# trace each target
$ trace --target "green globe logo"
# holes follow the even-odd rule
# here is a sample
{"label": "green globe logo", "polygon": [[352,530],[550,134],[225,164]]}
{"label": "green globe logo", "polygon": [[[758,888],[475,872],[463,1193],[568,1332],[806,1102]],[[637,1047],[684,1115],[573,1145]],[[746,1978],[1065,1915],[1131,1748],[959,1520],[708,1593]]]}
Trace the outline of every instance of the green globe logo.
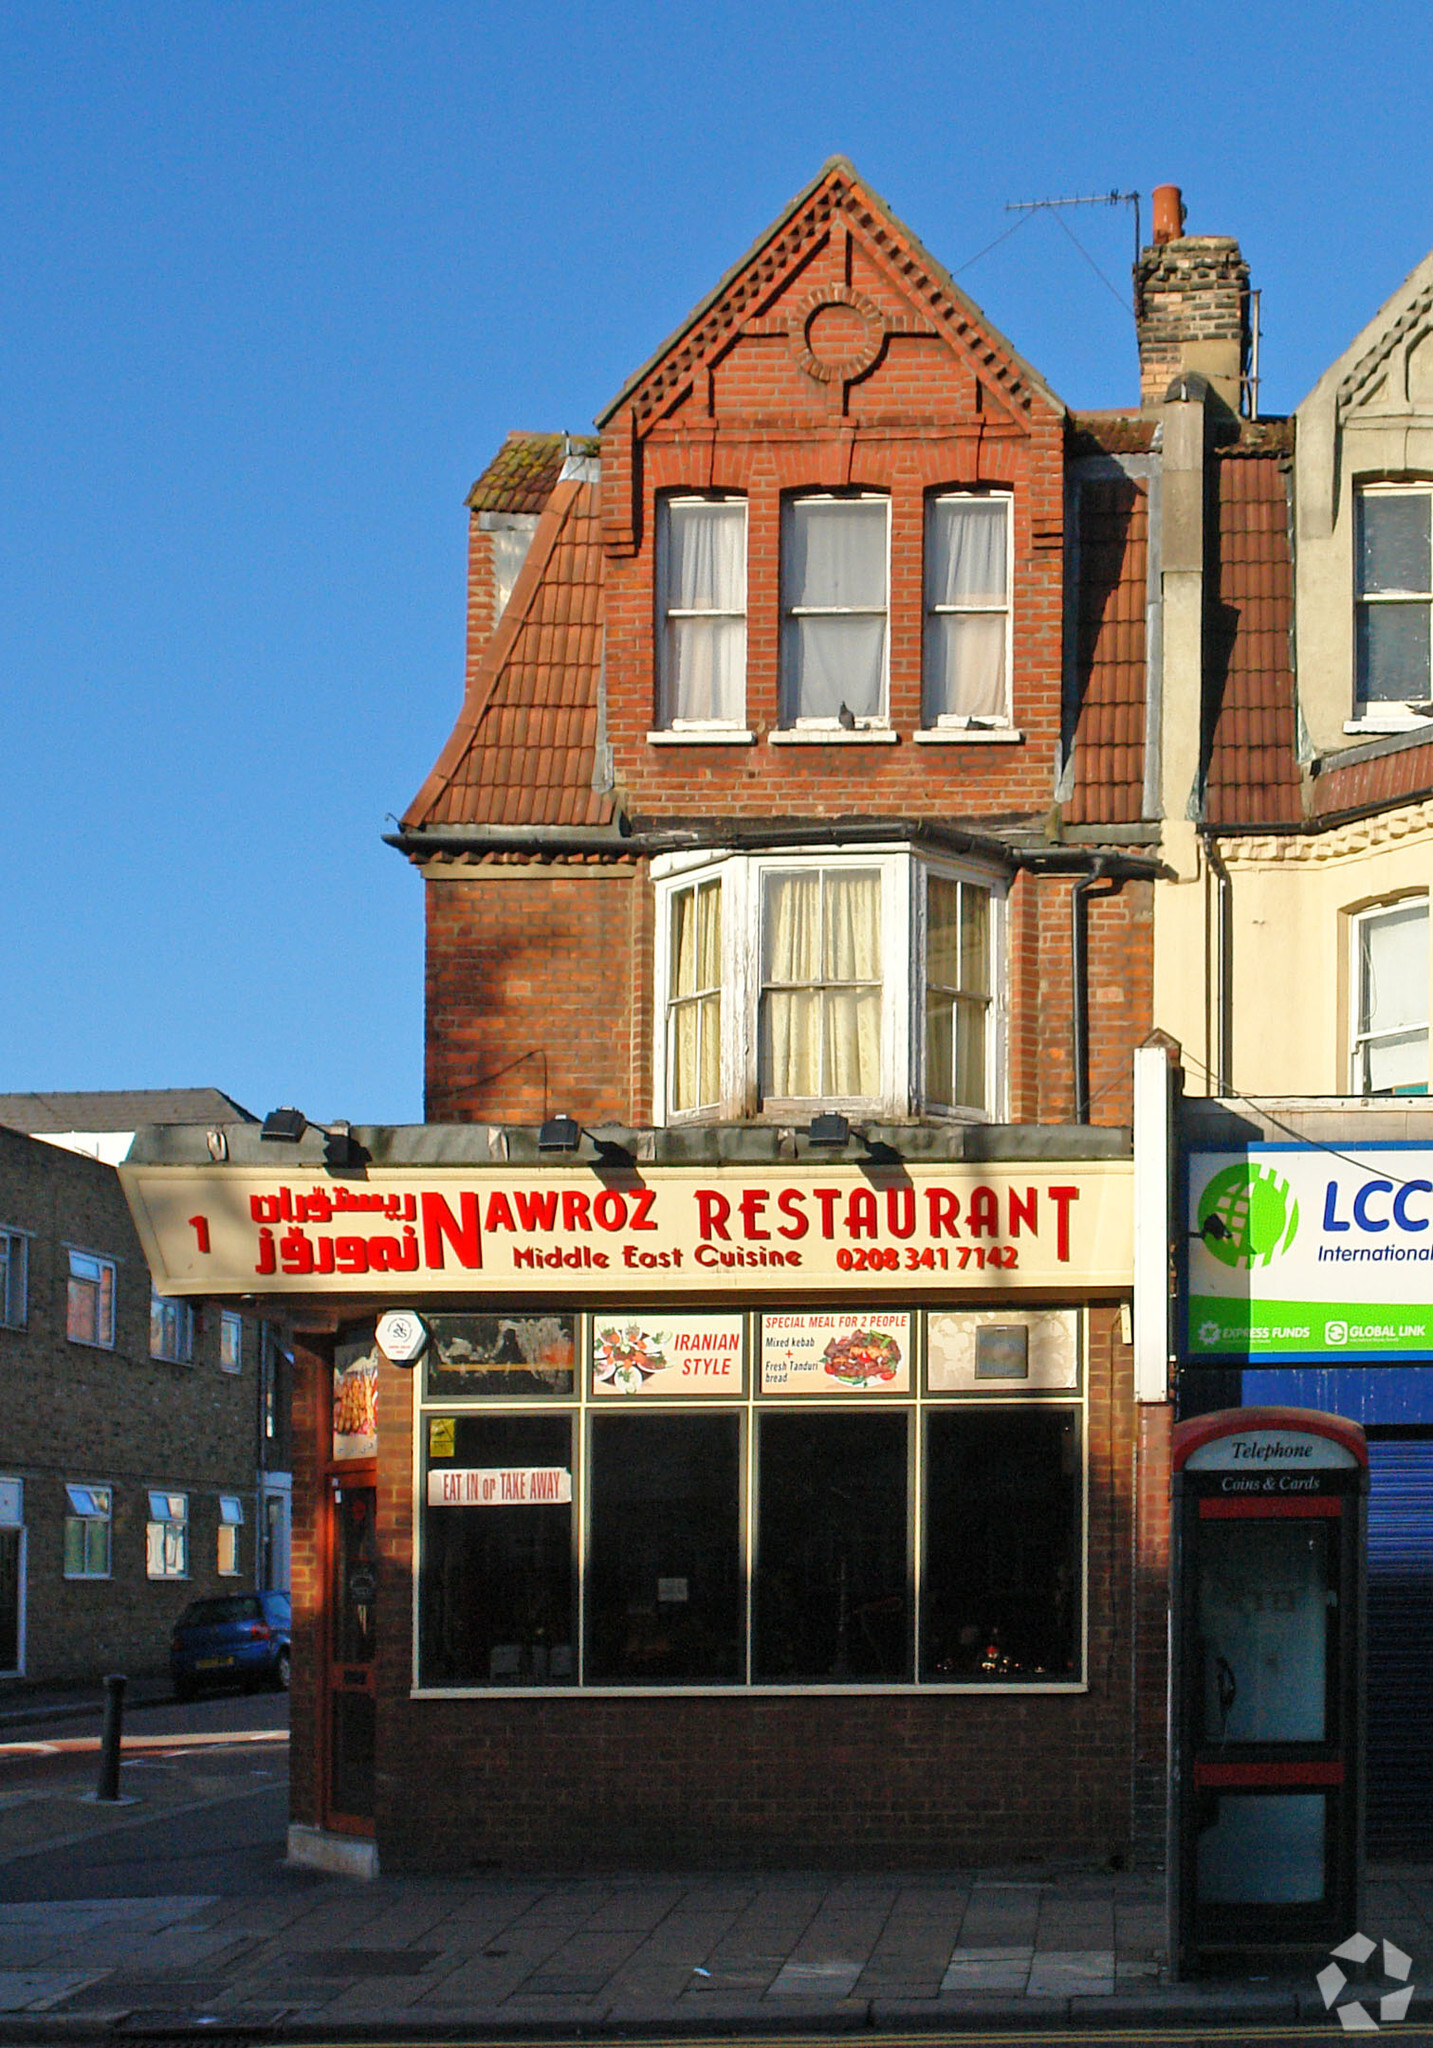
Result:
{"label": "green globe logo", "polygon": [[1298,1228],[1299,1212],[1288,1183],[1267,1166],[1238,1164],[1222,1169],[1206,1185],[1198,1205],[1198,1233],[1212,1257],[1232,1268],[1268,1264],[1275,1255],[1289,1248]]}

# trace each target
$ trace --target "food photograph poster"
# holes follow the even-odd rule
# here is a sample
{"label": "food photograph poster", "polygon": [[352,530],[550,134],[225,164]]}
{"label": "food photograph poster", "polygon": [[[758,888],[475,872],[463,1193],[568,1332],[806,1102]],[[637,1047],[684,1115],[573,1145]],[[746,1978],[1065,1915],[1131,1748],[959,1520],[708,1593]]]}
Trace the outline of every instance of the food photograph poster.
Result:
{"label": "food photograph poster", "polygon": [[592,1396],[615,1396],[740,1396],[744,1390],[744,1318],[740,1315],[694,1315],[678,1313],[637,1319],[595,1316],[593,1320]]}
{"label": "food photograph poster", "polygon": [[833,1312],[763,1315],[761,1327],[761,1393],[770,1395],[869,1392],[903,1393],[911,1391],[911,1314],[907,1312]]}

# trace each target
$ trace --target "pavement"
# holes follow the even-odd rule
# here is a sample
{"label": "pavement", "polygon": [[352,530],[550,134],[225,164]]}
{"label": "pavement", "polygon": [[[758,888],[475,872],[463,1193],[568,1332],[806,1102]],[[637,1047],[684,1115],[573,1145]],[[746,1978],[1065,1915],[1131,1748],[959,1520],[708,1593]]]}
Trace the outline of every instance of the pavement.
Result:
{"label": "pavement", "polygon": [[[136,1712],[127,1727],[120,1805],[94,1800],[96,1709],[17,1720],[14,1702],[0,1702],[0,2047],[35,2041],[81,2044],[204,2036],[281,2042],[695,2036],[1043,2029],[1336,2026],[1311,1971],[1171,1984],[1165,1952],[1163,1873],[1050,1866],[893,1873],[711,1872],[343,1879],[285,1864],[286,1758],[283,1730],[230,1701],[221,1727],[196,1728],[178,1708]],[[1413,1996],[1411,2019],[1433,2018],[1433,1869],[1378,1868],[1370,1874],[1364,1927],[1404,1951],[1431,1989]],[[1360,1994],[1376,2009],[1381,1978]]]}

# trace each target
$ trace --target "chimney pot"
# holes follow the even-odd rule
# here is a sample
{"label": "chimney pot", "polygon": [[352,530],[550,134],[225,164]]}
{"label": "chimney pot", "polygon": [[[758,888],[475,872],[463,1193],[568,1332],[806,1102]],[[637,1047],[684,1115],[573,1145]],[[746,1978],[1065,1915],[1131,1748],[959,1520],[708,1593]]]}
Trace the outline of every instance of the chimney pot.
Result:
{"label": "chimney pot", "polygon": [[1161,245],[1182,236],[1185,218],[1185,210],[1180,189],[1177,185],[1167,184],[1155,187],[1152,194],[1153,216],[1152,239],[1154,244]]}

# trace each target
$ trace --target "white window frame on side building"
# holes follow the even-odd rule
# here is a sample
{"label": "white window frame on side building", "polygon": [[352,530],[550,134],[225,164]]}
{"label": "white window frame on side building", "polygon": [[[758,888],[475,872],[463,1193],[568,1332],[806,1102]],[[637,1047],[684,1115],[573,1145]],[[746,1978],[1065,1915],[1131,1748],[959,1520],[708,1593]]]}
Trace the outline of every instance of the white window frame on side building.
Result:
{"label": "white window frame on side building", "polygon": [[149,1515],[146,1527],[146,1574],[150,1580],[181,1579],[189,1577],[189,1499],[186,1492],[150,1489],[146,1492]]}
{"label": "white window frame on side building", "polygon": [[[923,730],[976,731],[1007,728],[1012,724],[1013,500],[1007,493],[933,492],[926,499],[923,542]],[[942,516],[959,508],[1001,513],[999,544],[988,556],[999,556],[998,575],[990,575],[990,558],[983,567],[975,550],[964,564],[937,546]],[[999,653],[993,673],[976,693],[976,648],[970,648],[962,662],[959,643],[969,627],[983,628],[978,636],[987,641],[982,660],[990,668],[992,651]]]}
{"label": "white window frame on side building", "polygon": [[[1427,705],[1433,697],[1433,481],[1361,482],[1354,486],[1354,654],[1353,708],[1355,729],[1402,729],[1421,722],[1416,706]],[[1405,579],[1393,574],[1389,563],[1372,579],[1369,574],[1368,528],[1378,506],[1389,506],[1400,500],[1421,505],[1425,535],[1421,575]],[[1369,646],[1374,631],[1395,623],[1414,627],[1414,637],[1422,640],[1421,676],[1411,676],[1402,695],[1384,691],[1368,694],[1372,664]]]}
{"label": "white window frame on side building", "polygon": [[161,1361],[189,1364],[193,1362],[195,1345],[195,1317],[192,1305],[184,1299],[163,1296],[152,1290],[150,1309],[150,1356]]}
{"label": "white window frame on side building", "polygon": [[63,1575],[67,1580],[110,1579],[112,1572],[113,1488],[107,1483],[65,1482],[66,1506],[63,1540]]}
{"label": "white window frame on side building", "polygon": [[220,1369],[233,1375],[242,1371],[244,1318],[236,1311],[225,1309],[220,1312]]}
{"label": "white window frame on side building", "polygon": [[109,1350],[115,1349],[117,1274],[116,1261],[69,1245],[67,1249],[68,1265],[66,1330],[69,1341]]}
{"label": "white window frame on side building", "polygon": [[28,1254],[30,1233],[10,1226],[0,1226],[0,1326],[23,1330],[28,1321]]}
{"label": "white window frame on side building", "polygon": [[[656,666],[658,731],[693,738],[746,736],[747,590],[747,502],[742,496],[677,492],[658,498],[656,520]],[[705,546],[676,548],[673,532],[685,529],[693,539],[704,524],[708,529]],[[685,588],[676,588],[678,554],[686,563]]]}
{"label": "white window frame on side building", "polygon": [[[804,1122],[821,1109],[897,1121],[931,1113],[955,1121],[996,1121],[1005,1109],[1005,878],[994,866],[914,852],[910,847],[884,844],[833,851],[661,856],[654,865],[658,939],[654,990],[655,1118],[663,1124],[748,1119]],[[944,988],[950,1007],[983,1014],[984,1103],[949,1104],[935,1074],[927,1074],[929,885],[933,878],[984,892],[988,906],[989,988]],[[865,876],[875,879],[880,922],[878,957],[861,963],[862,972],[818,974],[811,983],[773,975],[763,933],[782,881]],[[814,1004],[832,1006],[868,995],[867,1017],[879,1016],[879,1052],[872,1057],[870,1091],[853,1092],[833,1082],[810,1094],[778,1093],[762,1050],[772,1002],[810,987]],[[720,978],[716,987],[687,988],[673,965],[674,936],[691,922],[677,917],[678,899],[714,884],[719,888]],[[680,1070],[675,1048],[681,1012],[700,1002],[708,1008],[701,1029],[719,1031],[720,1061],[705,1061],[705,1076],[719,1071],[719,1099],[681,1099],[675,1090]]]}
{"label": "white window frame on side building", "polygon": [[[1349,997],[1350,1088],[1354,1095],[1427,1094],[1429,1084],[1429,896],[1414,894],[1368,906],[1350,916]],[[1380,955],[1385,963],[1383,988],[1379,985]],[[1393,949],[1403,947],[1404,958],[1400,964]]]}

